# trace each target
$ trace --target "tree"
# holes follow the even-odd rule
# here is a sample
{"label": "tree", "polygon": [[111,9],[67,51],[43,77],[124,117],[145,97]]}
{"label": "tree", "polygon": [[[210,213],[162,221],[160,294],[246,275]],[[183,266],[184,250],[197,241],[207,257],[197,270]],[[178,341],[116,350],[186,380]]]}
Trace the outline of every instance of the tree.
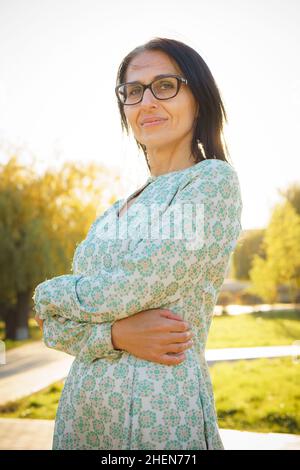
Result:
{"label": "tree", "polygon": [[[105,209],[105,201],[103,195],[108,183],[116,179],[100,166],[92,164],[83,166],[72,163],[65,163],[59,171],[48,170],[40,176],[28,165],[21,164],[17,155],[13,154],[6,164],[0,166],[0,316],[4,319],[6,326],[6,339],[24,339],[28,337],[28,318],[32,305],[32,297],[35,286],[46,279],[72,271],[71,262],[76,245],[84,238],[92,222]],[[111,203],[116,199],[112,193],[107,203]]]}
{"label": "tree", "polygon": [[264,259],[265,255],[263,248],[263,240],[265,232],[265,229],[254,229],[252,230],[247,230],[243,231],[242,235],[232,255],[232,277],[241,280],[249,280],[249,274],[255,255],[259,255]]}
{"label": "tree", "polygon": [[272,303],[277,299],[277,290],[280,284],[288,285],[291,301],[295,303],[300,286],[300,249],[299,245],[300,235],[300,217],[291,203],[287,201],[277,204],[274,208],[269,225],[266,230],[263,242],[263,247],[266,254],[265,259],[257,255],[254,257],[253,266],[249,273],[252,284],[250,291],[257,294],[266,300]]}
{"label": "tree", "polygon": [[300,184],[296,182],[287,187],[287,189],[283,190],[278,190],[279,194],[287,201],[289,201],[296,211],[299,216],[300,216]]}

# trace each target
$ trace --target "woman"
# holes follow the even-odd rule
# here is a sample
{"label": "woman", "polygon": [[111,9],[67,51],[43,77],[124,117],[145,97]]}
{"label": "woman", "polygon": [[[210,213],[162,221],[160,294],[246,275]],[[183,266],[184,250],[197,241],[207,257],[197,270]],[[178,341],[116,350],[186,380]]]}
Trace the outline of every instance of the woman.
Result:
{"label": "woman", "polygon": [[[195,50],[174,39],[156,38],[134,50],[123,59],[118,72],[116,91],[123,129],[132,130],[138,146],[143,150],[151,175],[146,182],[125,200],[118,201],[94,222],[86,238],[76,249],[73,261],[73,274],[59,276],[38,285],[34,297],[37,321],[42,322],[45,345],[76,355],[64,386],[57,412],[52,449],[224,449],[219,433],[212,386],[204,352],[215,303],[226,273],[230,256],[241,232],[241,216],[242,204],[238,179],[235,171],[226,159],[221,137],[223,121],[226,115],[217,86],[206,64]],[[181,236],[182,222],[189,225],[188,237]],[[193,334],[193,344],[189,342]]]}

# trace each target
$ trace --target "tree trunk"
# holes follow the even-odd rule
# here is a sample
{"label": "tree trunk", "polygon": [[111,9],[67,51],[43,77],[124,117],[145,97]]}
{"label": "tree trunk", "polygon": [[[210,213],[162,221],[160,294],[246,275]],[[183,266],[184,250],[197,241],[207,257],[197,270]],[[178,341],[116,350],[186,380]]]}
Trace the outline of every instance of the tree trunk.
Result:
{"label": "tree trunk", "polygon": [[6,339],[17,340],[21,340],[28,339],[29,337],[28,318],[30,309],[31,289],[30,290],[23,292],[18,293],[17,298],[17,304],[13,308],[9,309],[8,313],[6,317]]}
{"label": "tree trunk", "polygon": [[8,308],[7,308],[5,316],[5,335],[6,333],[5,339],[11,339],[15,341],[16,337],[17,313],[16,306]]}

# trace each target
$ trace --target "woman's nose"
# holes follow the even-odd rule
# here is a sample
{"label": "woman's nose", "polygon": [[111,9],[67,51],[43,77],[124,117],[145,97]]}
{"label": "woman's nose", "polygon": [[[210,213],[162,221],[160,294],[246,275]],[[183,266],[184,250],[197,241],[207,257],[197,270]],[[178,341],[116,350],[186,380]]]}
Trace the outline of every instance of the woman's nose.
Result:
{"label": "woman's nose", "polygon": [[142,99],[141,104],[151,104],[156,101],[156,99],[149,88],[147,88],[144,92],[143,98]]}

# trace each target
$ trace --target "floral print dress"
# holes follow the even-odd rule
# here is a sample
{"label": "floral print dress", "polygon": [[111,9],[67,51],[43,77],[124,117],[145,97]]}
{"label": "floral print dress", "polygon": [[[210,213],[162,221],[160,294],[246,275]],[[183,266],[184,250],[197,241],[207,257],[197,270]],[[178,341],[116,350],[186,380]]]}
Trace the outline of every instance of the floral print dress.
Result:
{"label": "floral print dress", "polygon": [[[76,247],[72,267],[73,274],[62,275],[43,282],[36,287],[33,298],[36,312],[44,321],[43,336],[46,345],[75,356],[61,395],[57,410],[52,449],[112,449],[224,450],[219,432],[212,385],[205,357],[205,347],[214,309],[220,289],[223,283],[231,254],[241,233],[241,217],[242,205],[239,181],[235,170],[231,164],[217,159],[207,159],[188,168],[148,178],[144,185],[126,199],[118,200],[94,221],[85,239]],[[194,345],[185,352],[187,358],[178,365],[169,366],[140,359],[122,350],[114,349],[111,339],[111,326],[117,320],[151,308],[165,308],[171,310],[189,323],[194,334]],[[182,222],[190,227],[188,238],[174,235]],[[139,196],[120,218],[120,208],[139,193]],[[174,208],[187,208],[180,214]],[[190,237],[192,226],[194,237]]]}

